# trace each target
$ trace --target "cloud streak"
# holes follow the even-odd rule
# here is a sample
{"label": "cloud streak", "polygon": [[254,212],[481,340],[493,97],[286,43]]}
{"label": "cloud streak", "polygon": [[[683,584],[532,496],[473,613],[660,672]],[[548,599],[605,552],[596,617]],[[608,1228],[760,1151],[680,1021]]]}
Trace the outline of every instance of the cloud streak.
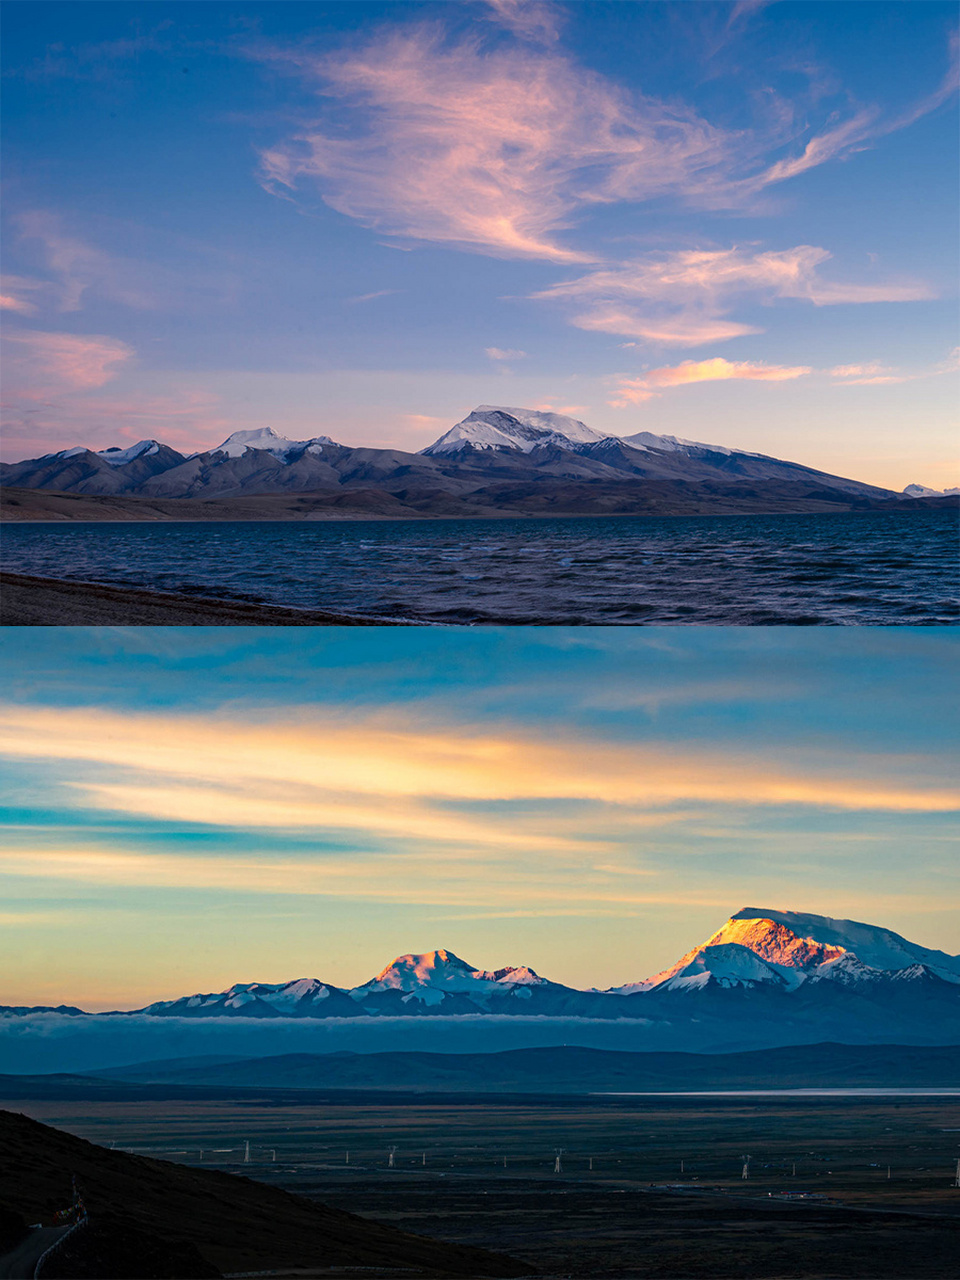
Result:
{"label": "cloud streak", "polygon": [[[174,785],[197,796],[209,787],[211,801],[225,788],[258,805],[259,821],[296,826],[288,816],[302,799],[335,817],[345,804],[414,802],[448,813],[450,805],[462,806],[567,800],[658,811],[679,803],[737,804],[742,806],[791,805],[891,812],[948,812],[960,806],[960,794],[930,759],[892,762],[882,757],[818,766],[716,750],[682,749],[658,742],[617,745],[598,740],[559,743],[518,731],[425,728],[396,719],[376,716],[360,724],[317,712],[294,724],[229,717],[207,719],[109,713],[104,711],[21,709],[0,710],[0,753],[16,758],[103,765],[146,775],[125,800],[123,786],[102,780],[74,783],[99,807],[137,810],[141,797],[158,786]],[[176,813],[176,805],[156,800],[154,811]],[[322,818],[320,809],[309,808],[308,825]],[[500,816],[490,810],[487,819],[499,827]]]}
{"label": "cloud streak", "polygon": [[835,282],[823,278],[819,269],[833,257],[826,249],[802,244],[786,250],[757,252],[747,247],[701,250],[680,250],[601,268],[534,294],[533,298],[560,301],[574,308],[570,321],[577,327],[666,345],[695,346],[759,332],[757,327],[728,319],[731,310],[745,302],[771,302],[778,299],[806,301],[816,306],[913,301],[934,297],[933,289],[919,281],[893,281],[882,283]]}
{"label": "cloud streak", "polygon": [[33,330],[15,330],[4,333],[3,342],[11,344],[7,367],[8,389],[30,400],[44,400],[59,392],[86,391],[102,387],[116,376],[120,368],[132,360],[135,353],[129,345],[119,340],[105,336],[82,336]]}
{"label": "cloud streak", "polygon": [[521,39],[548,46],[554,44],[559,40],[562,15],[557,6],[538,0],[486,0],[490,10],[492,19]]}
{"label": "cloud streak", "polygon": [[744,362],[732,362],[719,357],[698,362],[686,361],[677,366],[651,370],[641,378],[620,378],[617,384],[617,399],[610,403],[616,408],[653,398],[662,389],[709,381],[739,380],[776,382],[795,379],[812,373],[811,367],[786,367]]}

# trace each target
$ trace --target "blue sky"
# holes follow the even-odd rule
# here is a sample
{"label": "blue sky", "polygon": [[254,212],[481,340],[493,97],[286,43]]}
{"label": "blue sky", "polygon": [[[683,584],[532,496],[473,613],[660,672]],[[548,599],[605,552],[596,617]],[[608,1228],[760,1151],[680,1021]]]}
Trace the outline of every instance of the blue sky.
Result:
{"label": "blue sky", "polygon": [[951,716],[958,640],[949,630],[659,629],[656,635],[613,629],[157,629],[11,628],[4,635],[6,681],[0,723],[5,829],[1,859],[3,1002],[122,1007],[242,981],[315,976],[347,987],[366,980],[400,953],[446,947],[483,968],[526,963],[555,980],[588,987],[635,981],[671,963],[743,906],[793,909],[884,924],[927,946],[957,952],[956,723]]}
{"label": "blue sky", "polygon": [[269,425],[297,439],[324,432],[344,442],[422,448],[479,402],[557,408],[619,435],[648,429],[763,451],[889,486],[956,484],[956,18],[953,4],[927,3],[521,3],[517,0],[453,3],[6,3],[4,84],[6,457],[24,457],[84,442],[97,447],[155,436],[187,450],[215,445],[232,430]]}

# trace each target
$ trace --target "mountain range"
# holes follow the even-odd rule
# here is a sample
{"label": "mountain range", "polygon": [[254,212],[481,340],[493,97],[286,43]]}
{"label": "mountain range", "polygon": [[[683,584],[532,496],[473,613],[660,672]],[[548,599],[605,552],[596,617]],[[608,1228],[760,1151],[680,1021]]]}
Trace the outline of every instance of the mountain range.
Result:
{"label": "mountain range", "polygon": [[447,950],[400,956],[370,981],[350,990],[309,977],[285,983],[242,982],[222,990],[154,1002],[139,1010],[90,1015],[72,1006],[0,1007],[7,1019],[50,1013],[77,1020],[124,1017],[187,1020],[347,1020],[480,1017],[638,1022],[649,1029],[652,1044],[710,1051],[741,1045],[817,1042],[949,1044],[960,1042],[960,957],[923,947],[881,927],[801,913],[748,907],[736,913],[709,939],[654,976],[605,990],[575,988],[544,978],[525,965],[487,971],[474,967]]}
{"label": "mountain range", "polygon": [[[270,428],[236,432],[216,448],[186,455],[154,439],[97,451],[81,446],[0,467],[0,480],[7,491],[6,516],[26,518],[39,507],[63,518],[96,518],[97,507],[108,503],[113,518],[161,518],[184,513],[163,504],[216,503],[228,518],[242,518],[244,501],[273,497],[273,518],[317,514],[471,516],[495,514],[666,513],[685,511],[820,510],[926,505],[950,499],[916,485],[897,493],[765,455],[645,431],[622,437],[604,435],[570,416],[527,409],[481,405],[421,452],[345,446],[324,435],[294,442]],[[87,506],[57,507],[36,497],[25,505],[24,493],[84,495]],[[269,518],[261,504],[252,518]]]}

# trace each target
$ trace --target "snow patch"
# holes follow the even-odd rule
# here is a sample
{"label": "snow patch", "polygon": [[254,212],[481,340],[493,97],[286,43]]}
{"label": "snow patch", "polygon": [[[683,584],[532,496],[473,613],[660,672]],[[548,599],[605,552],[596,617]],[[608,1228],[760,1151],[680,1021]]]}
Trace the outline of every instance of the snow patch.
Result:
{"label": "snow patch", "polygon": [[323,452],[323,445],[336,445],[335,441],[326,436],[318,436],[306,441],[295,441],[279,434],[271,428],[263,428],[255,430],[237,431],[232,434],[221,444],[208,452],[215,453],[223,453],[231,459],[241,458],[249,448],[266,452],[282,461],[287,461],[288,455],[296,451],[308,451],[315,454]]}
{"label": "snow patch", "polygon": [[96,456],[113,466],[123,465],[141,457],[151,456],[159,452],[160,444],[154,440],[142,440],[126,449],[114,448],[98,451]]}

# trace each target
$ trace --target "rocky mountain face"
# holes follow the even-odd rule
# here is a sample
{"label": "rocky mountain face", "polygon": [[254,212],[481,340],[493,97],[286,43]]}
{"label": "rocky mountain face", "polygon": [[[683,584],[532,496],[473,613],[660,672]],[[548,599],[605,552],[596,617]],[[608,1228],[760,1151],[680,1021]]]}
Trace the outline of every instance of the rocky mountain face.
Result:
{"label": "rocky mountain face", "polygon": [[7,488],[108,497],[222,500],[281,494],[321,495],[329,503],[360,500],[373,511],[382,506],[384,514],[459,514],[463,511],[629,511],[653,496],[669,503],[728,499],[780,509],[812,502],[845,506],[896,500],[891,492],[772,457],[645,432],[626,437],[605,436],[572,417],[526,409],[480,406],[420,453],[344,446],[325,436],[295,442],[270,429],[236,432],[216,448],[187,456],[157,441],[147,440],[125,449],[90,450],[80,447],[0,467],[0,479]]}

